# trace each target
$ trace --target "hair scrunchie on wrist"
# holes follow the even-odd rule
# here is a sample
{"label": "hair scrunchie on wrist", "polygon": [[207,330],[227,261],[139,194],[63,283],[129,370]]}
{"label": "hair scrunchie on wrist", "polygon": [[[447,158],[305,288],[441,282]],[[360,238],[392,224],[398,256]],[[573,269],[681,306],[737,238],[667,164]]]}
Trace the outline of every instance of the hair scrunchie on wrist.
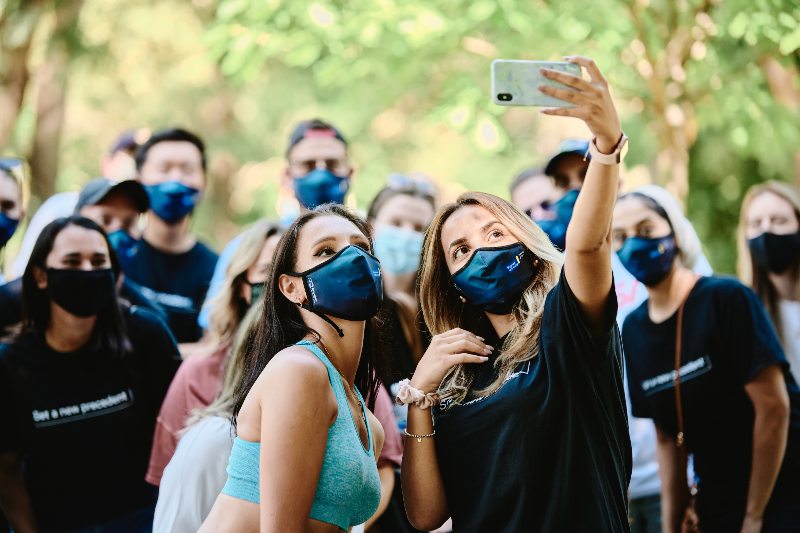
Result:
{"label": "hair scrunchie on wrist", "polygon": [[413,404],[421,409],[427,409],[439,403],[439,395],[435,392],[425,393],[421,390],[411,386],[409,379],[404,379],[398,383],[399,387],[398,393],[395,400],[398,405]]}

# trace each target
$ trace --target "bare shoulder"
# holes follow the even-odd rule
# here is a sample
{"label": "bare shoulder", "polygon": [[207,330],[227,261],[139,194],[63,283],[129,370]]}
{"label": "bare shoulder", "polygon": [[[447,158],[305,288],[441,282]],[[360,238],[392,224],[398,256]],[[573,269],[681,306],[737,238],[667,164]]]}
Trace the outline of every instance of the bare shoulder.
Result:
{"label": "bare shoulder", "polygon": [[291,346],[277,353],[266,366],[253,387],[254,391],[267,392],[272,396],[277,392],[283,393],[292,392],[301,392],[305,399],[326,398],[333,395],[329,380],[327,368],[321,360],[308,350],[300,346]]}
{"label": "bare shoulder", "polygon": [[373,438],[375,458],[377,460],[381,452],[385,438],[385,434],[382,425],[378,419],[369,409],[366,410],[367,418]]}
{"label": "bare shoulder", "polygon": [[[260,422],[262,418],[262,407],[268,405],[273,409],[288,413],[296,412],[301,404],[304,408],[320,410],[333,422],[338,412],[336,398],[330,383],[325,364],[307,349],[297,346],[291,346],[277,353],[270,361],[263,370],[245,399],[238,418],[239,435],[246,440],[258,440]],[[247,439],[246,434],[252,435],[252,439]]]}

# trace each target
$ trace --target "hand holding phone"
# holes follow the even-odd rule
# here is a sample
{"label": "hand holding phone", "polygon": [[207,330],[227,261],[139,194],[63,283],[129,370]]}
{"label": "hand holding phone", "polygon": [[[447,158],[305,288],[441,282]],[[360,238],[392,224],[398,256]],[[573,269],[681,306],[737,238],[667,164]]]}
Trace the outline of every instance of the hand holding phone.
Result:
{"label": "hand holding phone", "polygon": [[542,68],[565,73],[580,77],[582,75],[580,65],[568,62],[510,60],[494,60],[491,67],[492,81],[492,94],[494,103],[505,106],[533,106],[559,108],[566,107],[575,107],[571,103],[545,94],[540,91],[539,87],[543,85],[565,89],[569,87],[547,78],[541,72]]}

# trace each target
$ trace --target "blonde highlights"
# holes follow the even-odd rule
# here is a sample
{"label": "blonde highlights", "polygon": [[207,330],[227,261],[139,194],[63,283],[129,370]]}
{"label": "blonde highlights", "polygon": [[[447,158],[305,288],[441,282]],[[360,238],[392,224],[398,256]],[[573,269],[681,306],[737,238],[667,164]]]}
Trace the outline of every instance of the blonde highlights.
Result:
{"label": "blonde highlights", "polygon": [[[512,310],[515,326],[505,339],[501,353],[495,363],[499,376],[486,388],[475,393],[482,396],[494,393],[521,362],[532,359],[538,354],[542,317],[546,296],[557,283],[564,257],[552,244],[544,232],[528,217],[507,201],[488,193],[470,192],[462,195],[453,203],[445,206],[438,212],[425,236],[419,279],[419,298],[424,320],[431,334],[437,335],[455,328],[473,329],[483,314],[461,301],[452,284],[441,239],[442,227],[452,214],[465,206],[480,206],[488,211],[521,243],[534,254],[537,262],[534,278]],[[473,365],[457,365],[450,370],[438,388],[441,399],[462,402],[472,386],[477,368]]]}
{"label": "blonde highlights", "polygon": [[276,223],[265,220],[259,220],[241,234],[241,240],[232,257],[226,272],[224,281],[218,294],[210,301],[209,328],[212,339],[215,343],[221,344],[230,341],[235,334],[247,310],[243,304],[240,296],[241,288],[244,283],[247,271],[258,259],[267,240],[271,237],[280,233],[280,228]]}

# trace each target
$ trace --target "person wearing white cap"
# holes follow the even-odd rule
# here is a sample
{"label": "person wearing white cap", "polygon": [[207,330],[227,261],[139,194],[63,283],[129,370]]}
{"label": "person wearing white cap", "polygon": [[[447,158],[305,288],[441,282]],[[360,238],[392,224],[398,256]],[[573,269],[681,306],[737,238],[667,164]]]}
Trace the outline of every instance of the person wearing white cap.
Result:
{"label": "person wearing white cap", "polygon": [[[612,242],[622,264],[647,290],[647,299],[625,319],[622,335],[633,416],[655,421],[661,482],[663,530],[727,531],[788,531],[800,526],[800,394],[770,320],[756,294],[734,279],[714,276],[700,277],[692,270],[701,254],[700,242],[674,197],[662,188],[647,185],[622,196],[616,204],[612,224]],[[695,502],[691,496],[686,473],[687,454],[693,454],[697,481]]]}

